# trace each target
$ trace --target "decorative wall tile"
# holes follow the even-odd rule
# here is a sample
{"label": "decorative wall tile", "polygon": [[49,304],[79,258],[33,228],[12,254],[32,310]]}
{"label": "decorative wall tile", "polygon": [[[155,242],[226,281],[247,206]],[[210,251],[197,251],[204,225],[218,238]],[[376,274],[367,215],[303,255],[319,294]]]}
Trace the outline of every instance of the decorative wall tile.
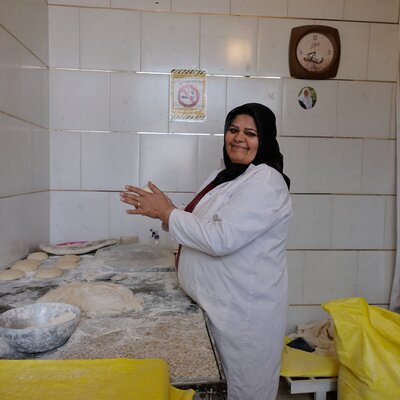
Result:
{"label": "decorative wall tile", "polygon": [[51,189],[78,190],[81,188],[80,180],[81,172],[81,137],[80,133],[74,132],[67,132],[53,131],[50,135],[50,171]]}
{"label": "decorative wall tile", "polygon": [[71,7],[63,7],[49,6],[49,63],[50,67],[60,67],[79,68],[80,64],[79,54],[80,50],[79,39],[79,9]]}
{"label": "decorative wall tile", "polygon": [[50,105],[51,127],[55,129],[100,130],[109,130],[109,74],[104,72],[61,71],[54,70],[50,72]]}
{"label": "decorative wall tile", "polygon": [[[282,115],[284,116],[282,120],[282,134],[296,136],[335,136],[336,130],[337,98],[337,82],[332,80],[328,81],[301,80],[295,79],[285,79],[283,82],[283,102]],[[314,89],[317,95],[317,100],[313,109],[305,109],[301,107],[298,101],[299,94],[304,87],[310,87]]]}
{"label": "decorative wall tile", "polygon": [[227,16],[201,16],[200,68],[206,69],[208,73],[214,74],[243,75],[255,75],[257,66],[256,62],[257,56],[257,20],[250,18]]}
{"label": "decorative wall tile", "polygon": [[358,253],[357,280],[357,288],[356,295],[359,296],[364,297],[369,304],[389,303],[391,289],[395,267],[395,252],[381,252],[377,251],[373,252],[364,252],[362,251]]}
{"label": "decorative wall tile", "polygon": [[392,84],[388,83],[368,82],[339,82],[338,93],[337,132],[338,136],[357,137],[384,138],[388,138],[390,129],[391,97]]}
{"label": "decorative wall tile", "polygon": [[169,135],[142,135],[140,138],[140,186],[145,186],[150,181],[159,187],[162,191],[193,192],[197,190],[197,156],[198,152],[197,137],[193,136]]}
{"label": "decorative wall tile", "polygon": [[288,5],[288,17],[314,18],[335,19],[342,19],[343,15],[344,0],[289,0]]}
{"label": "decorative wall tile", "polygon": [[327,301],[345,297],[352,297],[356,295],[356,289],[357,253],[354,251],[341,252],[333,251],[305,252],[304,296],[304,304],[319,304]]}
{"label": "decorative wall tile", "polygon": [[123,190],[126,184],[138,185],[139,181],[139,140],[138,135],[126,133],[82,133],[81,138],[82,153],[81,166],[81,186],[83,190]]}
{"label": "decorative wall tile", "polygon": [[156,75],[134,74],[115,73],[111,75],[111,101],[110,110],[111,129],[118,131],[144,131],[167,132],[169,112],[168,108],[169,82],[169,76],[165,75]]}
{"label": "decorative wall tile", "polygon": [[132,11],[92,9],[80,9],[80,60],[81,68],[128,70],[138,71],[140,68],[140,17],[139,13]]}
{"label": "decorative wall tile", "polygon": [[332,196],[306,195],[292,195],[293,211],[293,216],[291,222],[288,240],[288,249],[298,250],[299,249],[326,249],[332,247],[331,237],[332,233]]}
{"label": "decorative wall tile", "polygon": [[308,140],[310,144],[309,151],[309,168],[308,175],[309,183],[308,188],[310,192],[325,193],[359,193],[361,188],[362,165],[363,151],[363,141],[355,139],[347,139],[312,138]]}
{"label": "decorative wall tile", "polygon": [[286,17],[288,12],[288,0],[274,1],[276,0],[231,0],[231,14],[245,15],[266,16],[282,17]]}
{"label": "decorative wall tile", "polygon": [[142,13],[141,20],[141,70],[153,72],[158,71],[169,72],[174,68],[199,68],[199,53],[200,17],[195,15],[153,13]]}
{"label": "decorative wall tile", "polygon": [[230,0],[221,0],[217,1],[213,0],[204,0],[200,1],[196,0],[172,0],[172,11],[186,12],[201,13],[210,13],[229,14],[230,4]]}
{"label": "decorative wall tile", "polygon": [[333,196],[333,217],[332,240],[332,247],[338,249],[383,249],[385,213],[385,197],[381,196],[355,196]]}

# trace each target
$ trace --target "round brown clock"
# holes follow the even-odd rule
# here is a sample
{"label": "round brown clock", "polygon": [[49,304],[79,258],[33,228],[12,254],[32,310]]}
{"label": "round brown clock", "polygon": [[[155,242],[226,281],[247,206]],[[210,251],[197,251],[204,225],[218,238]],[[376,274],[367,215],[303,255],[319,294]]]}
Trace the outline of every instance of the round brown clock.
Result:
{"label": "round brown clock", "polygon": [[296,78],[309,79],[325,79],[335,77],[338,69],[340,58],[340,39],[338,30],[332,27],[319,25],[307,25],[292,28],[289,46],[289,61],[290,75]]}

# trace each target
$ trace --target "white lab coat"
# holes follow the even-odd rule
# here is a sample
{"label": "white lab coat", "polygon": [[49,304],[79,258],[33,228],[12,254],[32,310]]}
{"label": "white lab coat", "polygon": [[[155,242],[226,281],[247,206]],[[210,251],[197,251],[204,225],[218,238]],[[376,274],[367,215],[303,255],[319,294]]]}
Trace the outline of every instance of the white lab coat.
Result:
{"label": "white lab coat", "polygon": [[[246,172],[234,180],[218,186],[204,196],[197,205],[192,214],[177,209],[172,212],[169,221],[169,231],[176,240],[183,245],[179,264],[178,277],[183,290],[205,310],[211,322],[213,334],[227,379],[229,400],[275,400],[279,379],[279,374],[283,335],[286,327],[287,297],[286,240],[292,211],[291,202],[286,184],[279,172],[264,164],[256,166],[250,165]],[[202,186],[206,185],[216,176],[217,170]]]}

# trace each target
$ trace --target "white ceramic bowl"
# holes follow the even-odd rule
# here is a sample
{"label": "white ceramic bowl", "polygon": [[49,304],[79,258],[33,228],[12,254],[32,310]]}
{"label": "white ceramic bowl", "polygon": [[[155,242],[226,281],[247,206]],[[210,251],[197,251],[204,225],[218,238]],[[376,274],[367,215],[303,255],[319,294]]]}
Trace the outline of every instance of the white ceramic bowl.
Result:
{"label": "white ceramic bowl", "polygon": [[36,303],[8,310],[0,315],[0,334],[7,342],[10,346],[19,352],[26,353],[36,353],[48,351],[56,348],[64,344],[69,338],[77,327],[80,317],[80,309],[74,305],[62,303]]}

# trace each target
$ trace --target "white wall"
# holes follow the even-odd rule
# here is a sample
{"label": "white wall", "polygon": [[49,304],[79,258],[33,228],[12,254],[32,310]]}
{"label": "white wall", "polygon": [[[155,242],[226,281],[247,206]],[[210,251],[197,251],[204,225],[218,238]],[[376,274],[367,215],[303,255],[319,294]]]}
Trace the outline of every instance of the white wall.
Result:
{"label": "white wall", "polygon": [[[299,322],[306,322],[323,316],[320,303],[333,298],[361,295],[374,304],[387,305],[394,265],[395,233],[395,100],[398,58],[398,24],[399,0],[355,0],[330,1],[300,0],[161,0],[157,2],[137,0],[50,0],[49,21],[51,164],[51,241],[84,240],[138,234],[142,243],[150,240],[150,228],[159,229],[159,224],[151,220],[125,215],[118,193],[127,183],[144,186],[150,178],[179,204],[185,204],[201,182],[220,162],[222,138],[214,134],[221,134],[225,113],[234,106],[250,101],[263,102],[275,112],[287,173],[292,179],[292,194],[295,213],[289,240],[290,317],[289,329]],[[337,78],[323,81],[306,81],[290,78],[288,64],[288,45],[291,28],[305,24],[324,24],[339,28],[342,45],[342,56]],[[168,118],[169,76],[170,68],[200,68],[208,71],[207,121],[194,123],[170,122]],[[313,110],[304,110],[297,104],[297,95],[303,86],[311,86],[317,91],[318,101]],[[230,59],[228,49],[232,44],[243,46],[241,59]],[[210,136],[177,135],[186,132],[205,132]],[[142,131],[173,134],[167,135],[141,135]],[[161,240],[168,245],[169,237],[163,234]],[[238,78],[231,75],[252,76]]]}
{"label": "white wall", "polygon": [[46,0],[0,0],[0,214],[0,269],[33,250],[41,243],[49,240],[49,211],[50,205],[49,182],[48,77],[48,6]]}

